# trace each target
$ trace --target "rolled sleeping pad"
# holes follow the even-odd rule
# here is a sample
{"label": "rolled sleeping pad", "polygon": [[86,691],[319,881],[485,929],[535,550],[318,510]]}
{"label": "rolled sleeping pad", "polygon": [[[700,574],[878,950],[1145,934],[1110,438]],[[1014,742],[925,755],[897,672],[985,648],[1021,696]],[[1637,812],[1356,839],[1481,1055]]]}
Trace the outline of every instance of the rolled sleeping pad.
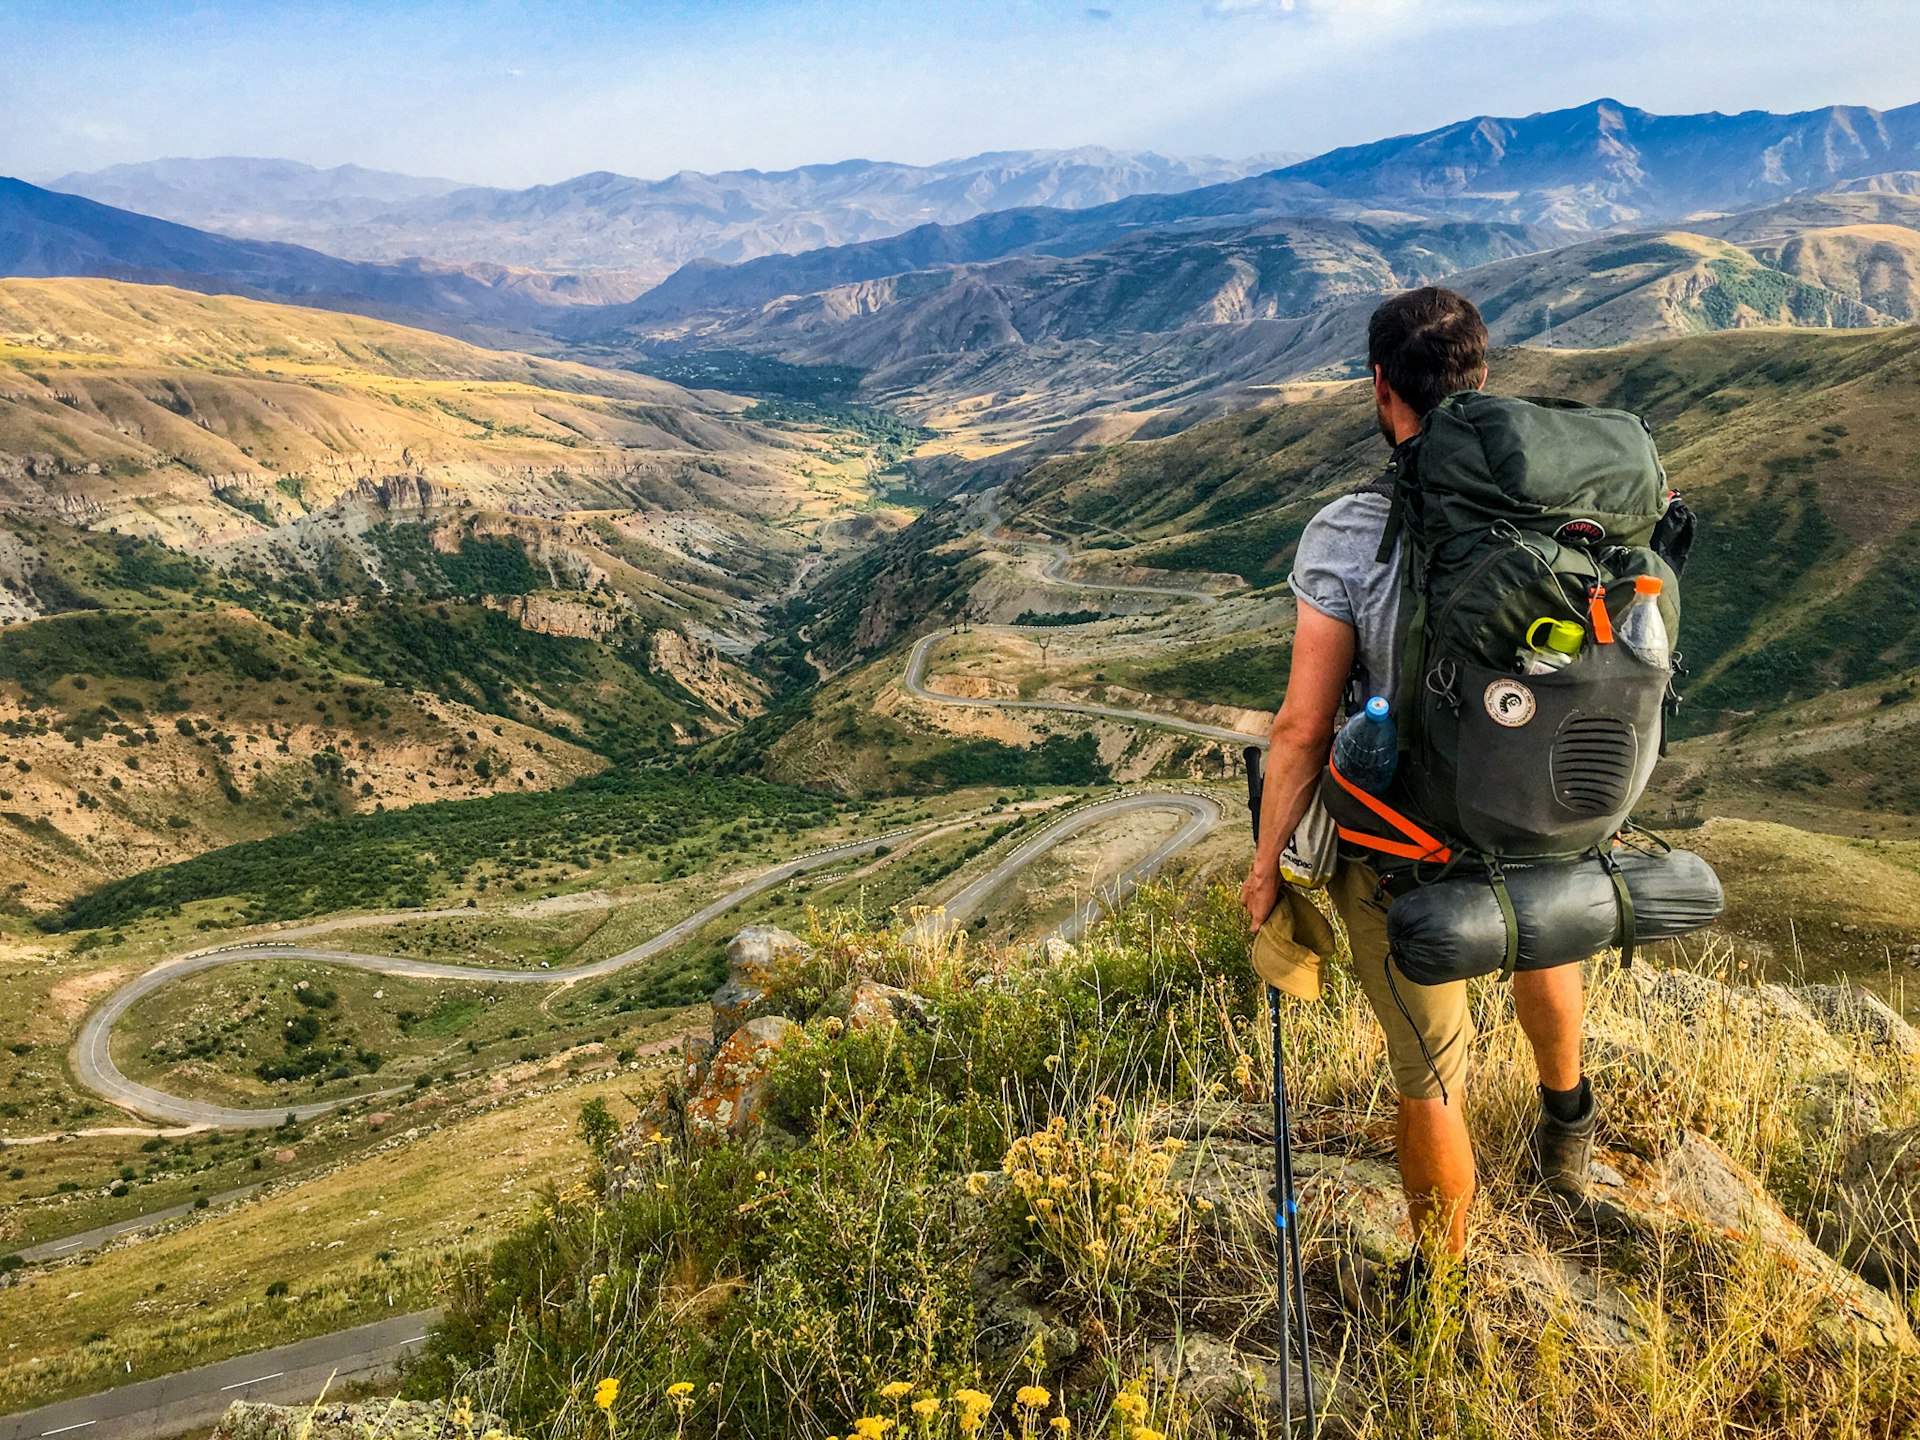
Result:
{"label": "rolled sleeping pad", "polygon": [[[1389,953],[1402,972],[1417,983],[1432,984],[1502,972],[1506,965],[1508,937],[1496,893],[1486,872],[1469,872],[1413,890],[1393,900],[1388,909]],[[1502,869],[1519,931],[1518,970],[1542,969],[1579,961],[1619,941],[1621,918],[1616,890],[1605,864],[1595,856],[1571,861],[1507,866]],[[1678,849],[1657,853],[1621,848],[1612,855],[1633,901],[1635,944],[1673,938],[1705,928],[1718,918],[1724,906],[1723,890],[1712,868],[1696,853]]]}

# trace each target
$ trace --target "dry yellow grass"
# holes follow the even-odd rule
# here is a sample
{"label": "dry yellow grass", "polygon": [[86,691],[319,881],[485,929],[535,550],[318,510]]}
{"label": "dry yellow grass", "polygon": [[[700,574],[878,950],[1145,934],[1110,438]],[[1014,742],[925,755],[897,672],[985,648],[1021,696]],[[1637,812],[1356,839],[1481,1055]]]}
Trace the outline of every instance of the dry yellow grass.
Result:
{"label": "dry yellow grass", "polygon": [[[0,1409],[15,1410],[146,1375],[160,1374],[434,1303],[435,1290],[449,1262],[474,1253],[543,1204],[543,1189],[579,1181],[591,1162],[572,1129],[581,1103],[598,1095],[624,1113],[623,1094],[651,1083],[639,1075],[623,1074],[559,1088],[424,1131],[321,1176],[146,1239],[122,1242],[90,1258],[35,1270],[0,1295],[0,1332],[8,1341],[0,1360]],[[265,1291],[278,1281],[287,1287],[286,1297],[269,1299]]]}

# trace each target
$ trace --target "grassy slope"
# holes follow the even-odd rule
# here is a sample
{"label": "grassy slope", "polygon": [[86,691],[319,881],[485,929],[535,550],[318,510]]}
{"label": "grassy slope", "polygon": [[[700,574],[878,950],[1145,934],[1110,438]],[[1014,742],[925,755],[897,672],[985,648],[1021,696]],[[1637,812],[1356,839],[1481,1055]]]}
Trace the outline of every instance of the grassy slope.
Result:
{"label": "grassy slope", "polygon": [[[588,1397],[602,1376],[620,1380],[621,1424],[641,1433],[837,1434],[926,1394],[937,1398],[929,1434],[1031,1435],[1054,1412],[1080,1433],[1134,1434],[1141,1423],[1180,1440],[1269,1433],[1274,1420],[1245,1401],[1149,1363],[1156,1347],[1184,1335],[1199,1373],[1205,1333],[1264,1357],[1275,1325],[1266,1136],[1267,1032],[1233,891],[1217,886],[1203,895],[1154,890],[1071,953],[943,946],[911,933],[820,926],[811,958],[773,976],[774,1003],[805,1024],[772,1063],[769,1116],[787,1132],[775,1146],[640,1144],[621,1197],[562,1200],[465,1273],[412,1392],[479,1394],[520,1432],[585,1438],[605,1428]],[[1474,1248],[1463,1277],[1412,1309],[1403,1329],[1358,1319],[1332,1298],[1338,1257],[1362,1250],[1405,1253],[1399,1193],[1380,1160],[1391,1125],[1375,1031],[1351,1020],[1360,1001],[1345,966],[1332,967],[1327,1003],[1290,1007],[1287,1062],[1300,1127],[1301,1211],[1317,1348],[1329,1365],[1339,1432],[1384,1438],[1453,1433],[1517,1438],[1905,1432],[1911,1412],[1911,1356],[1857,1349],[1815,1317],[1822,1288],[1799,1260],[1735,1231],[1660,1214],[1658,1230],[1594,1233],[1539,1202],[1524,1161],[1536,1079],[1501,986],[1476,985],[1475,1102],[1467,1112],[1482,1163]],[[1817,1216],[1841,1139],[1813,1078],[1823,1072],[1885,1123],[1909,1123],[1920,1107],[1911,1067],[1876,1058],[1871,1040],[1787,1047],[1745,977],[1747,955],[1720,946],[1708,958],[1727,991],[1702,977],[1595,966],[1590,1024],[1605,1041],[1603,1139],[1620,1165],[1664,1150],[1677,1129],[1709,1136],[1795,1216]],[[921,1026],[853,1030],[821,1014],[816,998],[848,978],[877,979],[928,997]],[[1621,1297],[1621,1331],[1583,1328],[1581,1300],[1596,1290]],[[988,1392],[986,1427],[954,1425],[960,1387]],[[678,1414],[657,1399],[679,1380],[691,1391]],[[1023,1421],[1017,1386],[1046,1386]],[[1124,1425],[1127,1389],[1146,1402]]]}
{"label": "grassy slope", "polygon": [[[509,1097],[469,1096],[449,1111],[438,1094],[379,1134],[369,1130],[364,1115],[327,1122],[296,1141],[269,1133],[253,1149],[269,1156],[266,1170],[247,1174],[276,1181],[268,1195],[174,1225],[156,1237],[122,1242],[96,1255],[33,1271],[16,1286],[0,1291],[0,1330],[19,1340],[0,1357],[0,1407],[11,1411],[198,1364],[432,1304],[451,1267],[527,1217],[547,1186],[568,1187],[587,1175],[592,1161],[572,1131],[580,1104],[597,1096],[623,1114],[622,1094],[642,1081],[631,1072],[612,1072],[605,1056],[583,1055],[583,1082],[553,1086],[556,1074],[528,1075]],[[290,1166],[270,1158],[283,1146],[297,1150],[307,1177],[289,1182],[278,1176]],[[522,1097],[528,1080],[546,1082],[545,1092]]]}

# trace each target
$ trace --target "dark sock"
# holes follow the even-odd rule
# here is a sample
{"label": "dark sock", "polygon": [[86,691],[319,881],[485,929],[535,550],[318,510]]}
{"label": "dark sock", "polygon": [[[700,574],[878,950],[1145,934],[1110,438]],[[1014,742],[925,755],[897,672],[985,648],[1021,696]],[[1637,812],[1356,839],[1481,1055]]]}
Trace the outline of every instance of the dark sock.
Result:
{"label": "dark sock", "polygon": [[1550,1117],[1562,1125],[1574,1125],[1586,1115],[1591,1102],[1591,1089],[1587,1078],[1583,1076],[1577,1086],[1563,1090],[1556,1090],[1541,1086],[1540,1091],[1543,1108]]}

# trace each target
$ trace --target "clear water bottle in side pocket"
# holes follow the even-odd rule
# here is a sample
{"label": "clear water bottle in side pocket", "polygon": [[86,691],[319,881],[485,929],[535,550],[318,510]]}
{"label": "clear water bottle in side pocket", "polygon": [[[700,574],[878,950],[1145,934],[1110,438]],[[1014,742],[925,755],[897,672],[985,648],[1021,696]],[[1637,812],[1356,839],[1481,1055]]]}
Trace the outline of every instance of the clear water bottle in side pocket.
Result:
{"label": "clear water bottle in side pocket", "polygon": [[1384,793],[1393,779],[1398,759],[1397,729],[1386,700],[1377,696],[1368,700],[1364,708],[1349,718],[1339,733],[1334,746],[1333,763],[1338,773],[1356,787],[1376,795]]}
{"label": "clear water bottle in side pocket", "polygon": [[1615,629],[1618,640],[1637,658],[1647,665],[1665,671],[1671,669],[1671,642],[1658,604],[1664,582],[1657,576],[1640,576],[1635,579],[1635,595]]}

